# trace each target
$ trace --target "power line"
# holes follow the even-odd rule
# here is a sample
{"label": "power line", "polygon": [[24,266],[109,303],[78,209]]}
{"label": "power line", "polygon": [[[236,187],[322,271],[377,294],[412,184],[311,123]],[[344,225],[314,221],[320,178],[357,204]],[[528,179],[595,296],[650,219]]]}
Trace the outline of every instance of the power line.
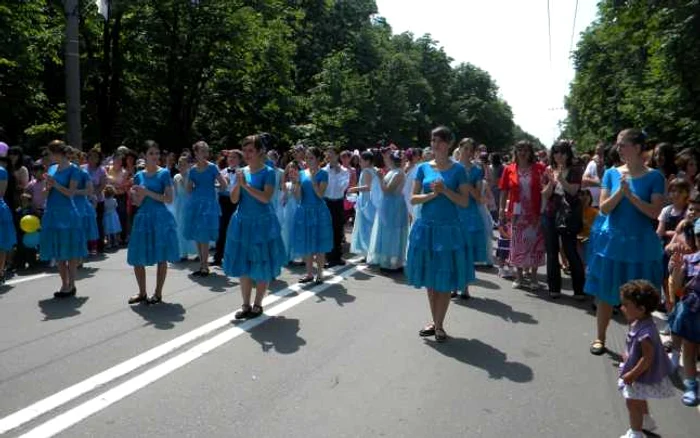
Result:
{"label": "power line", "polygon": [[573,51],[574,38],[575,34],[577,15],[579,3],[579,0],[576,0],[575,5],[575,9],[573,23],[571,36],[570,45],[570,49],[569,53],[572,53]]}

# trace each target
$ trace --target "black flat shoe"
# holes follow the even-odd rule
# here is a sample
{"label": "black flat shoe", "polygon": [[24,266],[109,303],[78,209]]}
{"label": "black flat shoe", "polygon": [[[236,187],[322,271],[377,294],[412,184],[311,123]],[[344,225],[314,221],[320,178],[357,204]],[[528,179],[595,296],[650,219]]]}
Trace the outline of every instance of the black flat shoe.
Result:
{"label": "black flat shoe", "polygon": [[435,338],[436,342],[441,343],[447,341],[447,335],[444,329],[435,329]]}
{"label": "black flat shoe", "polygon": [[309,283],[313,281],[314,281],[314,277],[310,275],[305,275],[305,276],[300,278],[298,281],[298,283],[303,284]]}
{"label": "black flat shoe", "polygon": [[258,305],[253,305],[253,306],[249,314],[249,319],[257,318],[263,314],[263,307]]}
{"label": "black flat shoe", "polygon": [[247,305],[242,305],[240,310],[237,311],[234,316],[235,319],[238,320],[248,319],[250,316],[252,310],[251,306]]}
{"label": "black flat shoe", "polygon": [[148,298],[147,303],[147,304],[152,305],[158,304],[162,302],[162,296],[154,295],[152,297]]}
{"label": "black flat shoe", "polygon": [[128,303],[130,305],[137,304],[142,302],[146,302],[149,300],[148,299],[147,295],[136,295],[129,298]]}
{"label": "black flat shoe", "polygon": [[73,287],[73,288],[67,291],[59,291],[54,293],[54,297],[57,298],[65,298],[72,297],[76,295],[77,291],[76,287]]}
{"label": "black flat shoe", "polygon": [[427,337],[435,335],[435,330],[434,325],[430,324],[432,325],[427,326],[420,330],[419,331],[419,336],[422,337]]}

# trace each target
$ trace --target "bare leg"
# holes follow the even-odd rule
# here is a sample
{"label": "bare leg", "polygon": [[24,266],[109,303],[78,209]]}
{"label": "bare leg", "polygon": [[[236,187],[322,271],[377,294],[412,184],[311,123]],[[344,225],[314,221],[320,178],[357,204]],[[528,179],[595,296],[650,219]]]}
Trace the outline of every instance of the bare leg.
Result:
{"label": "bare leg", "polygon": [[251,299],[253,284],[251,277],[240,277],[240,283],[241,291],[243,302],[243,307],[248,307],[249,309]]}
{"label": "bare leg", "polygon": [[627,399],[626,403],[629,413],[630,427],[633,431],[640,432],[642,431],[642,427],[644,411],[644,405],[647,403],[643,400],[635,400]]}
{"label": "bare leg", "polygon": [[597,331],[598,339],[605,344],[607,328],[612,317],[613,307],[609,304],[599,300],[598,299],[596,315],[597,321]]}
{"label": "bare leg", "polygon": [[317,274],[319,278],[323,278],[323,271],[325,263],[325,254],[316,254],[317,270]]}
{"label": "bare leg", "polygon": [[4,275],[5,271],[6,261],[7,257],[7,253],[5,252],[0,252],[0,275]]}
{"label": "bare leg", "polygon": [[70,288],[69,283],[70,281],[69,276],[69,272],[68,263],[65,261],[56,261],[59,269],[59,274],[62,282],[61,291],[64,292],[68,291]]}
{"label": "bare leg", "polygon": [[267,290],[267,283],[265,282],[257,282],[255,286],[256,286],[256,293],[254,303],[257,306],[262,306],[262,302],[266,294]]}
{"label": "bare leg", "polygon": [[76,259],[72,259],[68,261],[68,277],[69,283],[68,285],[69,289],[73,289],[75,286],[75,281],[77,276],[77,272],[78,260]]}
{"label": "bare leg", "polygon": [[683,358],[683,366],[686,379],[695,380],[697,377],[697,369],[696,365],[697,359],[697,352],[698,344],[683,340],[682,350]]}
{"label": "bare leg", "polygon": [[305,257],[304,260],[306,267],[306,273],[307,277],[313,277],[313,267],[314,257],[315,256],[312,255]]}
{"label": "bare leg", "polygon": [[200,259],[201,270],[204,271],[208,271],[209,267],[208,268],[209,262],[208,258],[209,256],[209,243],[207,242],[208,243],[201,244]]}
{"label": "bare leg", "polygon": [[139,295],[137,296],[144,297],[147,295],[146,290],[146,271],[144,266],[134,266],[134,272],[136,279],[139,291]]}
{"label": "bare leg", "polygon": [[443,293],[435,292],[435,329],[443,329],[443,325],[450,302],[450,293]]}
{"label": "bare leg", "polygon": [[155,294],[156,297],[161,298],[162,294],[163,287],[166,279],[168,267],[167,262],[160,262],[157,266],[157,274]]}
{"label": "bare leg", "polygon": [[431,315],[431,320],[434,326],[436,319],[436,308],[435,299],[436,293],[433,289],[429,289],[428,288],[427,293],[429,304]]}
{"label": "bare leg", "polygon": [[521,282],[523,281],[523,268],[519,267],[517,267],[516,270],[516,281]]}

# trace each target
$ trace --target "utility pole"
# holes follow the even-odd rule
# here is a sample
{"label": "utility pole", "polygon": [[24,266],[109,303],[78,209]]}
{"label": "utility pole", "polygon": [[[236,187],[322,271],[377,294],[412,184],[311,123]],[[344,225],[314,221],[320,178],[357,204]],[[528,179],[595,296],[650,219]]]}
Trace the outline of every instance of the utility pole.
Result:
{"label": "utility pole", "polygon": [[82,150],[81,102],[80,70],[79,47],[79,0],[64,0],[64,4],[66,19],[66,37],[64,54],[65,72],[66,111],[67,123],[67,128],[66,139],[69,145]]}

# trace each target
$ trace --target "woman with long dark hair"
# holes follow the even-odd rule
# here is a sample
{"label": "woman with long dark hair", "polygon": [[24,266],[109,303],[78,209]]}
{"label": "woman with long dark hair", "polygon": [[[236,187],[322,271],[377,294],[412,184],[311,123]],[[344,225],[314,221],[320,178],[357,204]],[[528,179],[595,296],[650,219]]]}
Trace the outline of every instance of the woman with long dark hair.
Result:
{"label": "woman with long dark hair", "polygon": [[550,151],[550,165],[545,172],[542,194],[545,207],[542,221],[545,237],[547,268],[547,280],[550,298],[560,298],[562,285],[561,272],[561,266],[559,261],[560,245],[569,264],[574,294],[574,299],[584,299],[583,287],[585,282],[583,263],[577,248],[577,236],[583,226],[583,213],[579,193],[582,177],[582,173],[579,168],[574,166],[574,157],[572,145],[569,141],[563,140],[553,145]]}
{"label": "woman with long dark hair", "polygon": [[98,237],[96,242],[91,242],[95,251],[99,253],[103,253],[105,244],[104,217],[104,190],[107,184],[107,174],[102,164],[104,157],[99,146],[94,146],[87,154],[87,163],[83,168],[88,172],[93,188],[93,193],[91,197],[91,201],[95,210],[98,230]]}
{"label": "woman with long dark hair", "polygon": [[[133,220],[132,237],[129,241],[127,256],[127,263],[133,267],[139,290],[138,294],[129,298],[128,303],[133,304],[144,302],[156,304],[161,302],[163,289],[167,274],[168,262],[174,263],[179,261],[180,257],[177,235],[177,226],[173,215],[166,205],[173,201],[173,184],[168,169],[159,167],[160,149],[156,142],[150,140],[145,143],[146,155],[146,167],[134,176],[134,183],[131,189],[130,197],[138,209]],[[147,296],[145,266],[157,265],[156,289],[152,297]]]}
{"label": "woman with long dark hair", "polygon": [[55,260],[58,266],[62,284],[61,289],[53,295],[57,298],[63,298],[74,296],[77,290],[75,285],[77,266],[80,259],[88,256],[86,235],[81,216],[74,202],[73,197],[78,187],[80,176],[80,169],[71,163],[68,156],[71,148],[61,141],[55,140],[48,145],[48,150],[51,156],[52,165],[48,169],[46,180],[47,201],[40,233],[40,259],[46,261]]}
{"label": "woman with long dark hair", "polygon": [[646,279],[660,289],[663,276],[662,260],[663,256],[662,244],[657,235],[653,221],[657,219],[664,203],[665,178],[659,171],[646,167],[643,153],[649,149],[645,144],[645,136],[637,129],[625,129],[617,135],[617,148],[624,165],[607,169],[603,177],[600,204],[601,214],[591,230],[584,291],[597,298],[597,338],[591,343],[590,353],[601,356],[605,351],[606,333],[612,315],[613,307],[620,304],[619,288],[629,280]]}

